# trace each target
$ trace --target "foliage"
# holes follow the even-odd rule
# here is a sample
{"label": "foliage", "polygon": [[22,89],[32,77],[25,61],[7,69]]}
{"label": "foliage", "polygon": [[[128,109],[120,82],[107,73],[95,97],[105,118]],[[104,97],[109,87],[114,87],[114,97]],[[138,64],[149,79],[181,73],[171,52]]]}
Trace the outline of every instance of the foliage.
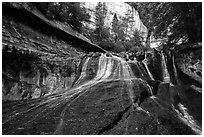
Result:
{"label": "foliage", "polygon": [[88,24],[84,24],[82,28],[82,32],[81,30],[82,35],[83,35],[87,38],[93,42],[95,37],[94,32],[93,34],[94,30],[95,29],[90,28]]}
{"label": "foliage", "polygon": [[114,14],[113,20],[112,23],[112,31],[113,31],[115,36],[114,37],[115,42],[117,42],[118,38],[119,30],[119,22],[117,18],[117,14]]}
{"label": "foliage", "polygon": [[114,38],[115,42],[122,41],[124,41],[126,39],[127,35],[127,30],[125,33],[125,31],[128,26],[123,24],[123,20],[121,21],[119,21],[118,17],[117,19],[117,14],[114,14],[113,20],[112,23],[112,31],[114,34]]}
{"label": "foliage", "polygon": [[132,42],[128,41],[127,41],[125,42],[124,43],[124,48],[126,51],[130,51],[133,47],[134,46]]}
{"label": "foliage", "polygon": [[129,51],[135,53],[142,50],[140,49],[142,48],[140,48],[136,46],[132,47]]}
{"label": "foliage", "polygon": [[103,27],[101,34],[101,38],[104,39],[109,39],[110,35],[110,28],[106,27]]}
{"label": "foliage", "polygon": [[130,35],[128,33],[128,27],[131,31],[135,31],[133,30],[134,22],[134,18],[132,12],[132,10],[128,10],[125,14],[125,15],[123,18],[122,16],[120,28],[123,28],[125,37],[126,37],[126,39],[130,38]]}
{"label": "foliage", "polygon": [[112,40],[108,39],[103,39],[99,44],[99,46],[106,50],[111,51],[113,50],[115,46],[116,46]]}
{"label": "foliage", "polygon": [[97,44],[98,44],[105,49],[114,51],[114,50],[118,51],[123,50],[130,50],[132,47],[141,45],[141,41],[139,37],[139,32],[137,37],[136,33],[133,38],[128,33],[127,27],[128,28],[132,28],[133,26],[132,21],[133,23],[133,17],[131,13],[132,11],[130,10],[127,12],[125,17],[119,18],[121,17],[118,18],[116,14],[114,15],[112,23],[112,27],[111,29],[107,26],[105,26],[105,19],[107,15],[107,7],[105,3],[106,2],[99,2],[95,8],[95,29],[91,28],[83,22],[89,22],[90,17],[86,10],[80,7],[80,3],[74,2],[37,2],[31,4],[34,6],[44,14],[48,19],[53,20],[57,20],[61,22],[67,23],[73,28],[84,35],[88,38],[93,42]]}
{"label": "foliage", "polygon": [[132,43],[134,43],[134,46],[140,47],[144,46],[142,44],[142,37],[139,32],[140,31],[136,30],[135,31],[133,35],[134,36],[131,40]]}
{"label": "foliage", "polygon": [[115,45],[116,45],[113,49],[114,52],[119,52],[117,53],[125,51],[124,43],[125,42],[117,41]]}
{"label": "foliage", "polygon": [[157,3],[153,2],[153,3],[149,2],[143,3],[145,2],[142,2],[138,3],[128,3],[132,6],[137,10],[139,11],[140,17],[144,24],[148,29],[149,31],[149,36],[153,31],[153,36],[158,39],[162,39],[165,40],[165,43],[170,44],[174,44],[180,42],[180,43],[201,41],[201,37],[202,31],[201,33],[202,21],[202,4],[198,2],[193,3],[183,2],[178,3],[170,2],[163,2]]}
{"label": "foliage", "polygon": [[49,19],[53,20],[57,20],[66,24],[66,23],[68,24],[74,29],[79,32],[81,32],[81,29],[83,25],[83,22],[89,22],[90,16],[86,11],[86,10],[80,7],[80,3],[76,2],[36,2],[31,4],[36,7],[39,10]]}
{"label": "foliage", "polygon": [[127,16],[120,18],[120,21],[118,18],[116,14],[115,13],[113,18],[112,25],[112,31],[114,35],[113,37],[116,44],[119,49],[119,50],[116,51],[125,51],[123,50],[130,51],[132,48],[137,47],[142,47],[142,38],[139,32],[140,31],[135,30],[133,36],[130,34],[129,33],[127,29],[128,28],[133,31],[132,29],[133,27],[133,19],[134,19],[131,13],[131,11],[128,11],[125,15]]}
{"label": "foliage", "polygon": [[105,31],[104,28],[104,21],[107,14],[107,7],[103,1],[103,3],[99,2],[96,7],[95,10],[95,18],[96,28],[94,32],[96,36],[96,38],[99,42],[100,41],[105,37],[108,37],[109,33],[108,35],[107,29],[107,27]]}

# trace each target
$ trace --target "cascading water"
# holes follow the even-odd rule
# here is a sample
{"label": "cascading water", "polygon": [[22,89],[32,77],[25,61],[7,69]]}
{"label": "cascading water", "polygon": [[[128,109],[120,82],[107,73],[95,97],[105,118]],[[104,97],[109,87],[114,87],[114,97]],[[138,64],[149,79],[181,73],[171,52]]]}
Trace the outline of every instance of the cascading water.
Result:
{"label": "cascading water", "polygon": [[146,63],[144,63],[144,65],[151,80],[155,80],[154,79],[148,68]]}
{"label": "cascading water", "polygon": [[[133,96],[133,91],[132,86],[133,88],[133,84],[132,80],[135,79],[139,79],[134,76],[134,75],[131,68],[128,63],[123,59],[119,57],[113,55],[112,57],[106,57],[106,55],[102,54],[99,58],[98,64],[98,68],[96,76],[92,79],[81,85],[80,86],[80,81],[84,78],[86,78],[86,74],[84,74],[86,71],[89,58],[85,61],[83,68],[82,66],[82,71],[81,75],[75,84],[76,87],[78,83],[79,85],[79,86],[75,88],[80,89],[82,89],[86,87],[86,88],[97,84],[98,83],[105,81],[118,80],[125,80],[129,88],[129,95],[133,103],[134,101]],[[140,74],[149,75],[146,71],[148,71],[148,69],[147,67],[145,71],[143,65],[145,64],[138,64],[141,68],[137,67],[140,69],[142,69]],[[112,68],[116,67],[115,68],[115,69]],[[150,76],[149,76],[150,78],[152,77]]]}
{"label": "cascading water", "polygon": [[[177,113],[179,118],[187,125],[193,129],[191,130],[193,130],[198,134],[202,134],[202,130],[200,126],[198,126],[198,125],[194,118],[190,115],[189,116],[188,109],[182,104],[180,103],[178,104],[179,108],[180,111],[179,112],[176,108],[175,110]],[[182,115],[181,113],[182,111]]]}
{"label": "cascading water", "polygon": [[[134,96],[134,92],[133,88],[134,84],[132,80],[135,79],[145,79],[154,80],[154,79],[147,66],[145,61],[141,62],[136,61],[131,63],[135,64],[136,70],[139,71],[138,75],[139,77],[135,76],[128,62],[121,58],[113,55],[111,57],[107,57],[104,53],[99,58],[98,64],[98,68],[96,76],[92,79],[81,85],[80,86],[80,81],[86,77],[87,65],[90,59],[91,58],[87,58],[82,68],[82,72],[79,78],[76,83],[75,82],[76,88],[72,91],[76,91],[76,93],[78,93],[84,91],[90,87],[91,87],[101,82],[107,81],[122,80],[126,81],[126,85],[127,83],[129,97],[132,103],[134,104],[135,100]],[[200,134],[201,130],[199,126],[198,127],[192,116],[188,114],[188,109],[186,108],[180,103],[179,108],[184,112],[183,116],[175,109],[177,113],[179,118],[190,127],[198,134]],[[161,54],[161,62],[163,70],[163,82],[168,83],[172,86],[170,79],[170,75],[168,71],[164,54]],[[147,84],[146,85],[149,91],[151,99],[161,106],[157,100],[154,98],[157,98],[153,95],[151,87]],[[149,115],[149,112],[143,109],[137,104],[136,105],[136,109],[140,111],[142,111]],[[173,64],[174,70],[175,75],[177,76],[174,59],[174,56],[173,59]]]}
{"label": "cascading water", "polygon": [[129,65],[126,61],[121,61],[120,65],[122,66],[123,74],[124,79],[129,79],[134,78],[134,75]]}
{"label": "cascading water", "polygon": [[147,63],[147,53],[145,51],[145,59],[141,62],[144,64],[145,68],[146,71],[150,79],[150,80],[154,80],[154,79],[151,73],[148,68]]}
{"label": "cascading water", "polygon": [[[176,113],[171,110],[171,113],[169,113],[169,108],[166,108],[164,104],[166,103],[162,97],[155,95],[155,97],[152,92],[152,86],[147,81],[155,81],[146,64],[145,61],[132,61],[133,62],[125,61],[124,59],[113,55],[112,56],[106,56],[106,54],[101,54],[102,55],[96,58],[92,57],[85,58],[82,63],[80,75],[77,77],[76,81],[71,89],[67,90],[55,95],[52,95],[47,97],[39,103],[37,102],[37,104],[32,106],[27,112],[37,109],[37,115],[32,115],[31,119],[27,123],[34,121],[37,117],[44,115],[46,111],[51,110],[63,104],[63,110],[61,112],[59,117],[61,118],[57,126],[55,126],[54,134],[63,134],[64,132],[69,132],[65,127],[72,126],[72,123],[76,124],[77,128],[76,129],[80,128],[81,124],[86,123],[90,124],[93,123],[95,124],[106,121],[101,125],[103,129],[99,128],[100,130],[91,134],[99,134],[125,123],[126,133],[128,133],[130,125],[129,124],[135,120],[140,120],[142,118],[147,119],[148,123],[153,117],[158,125],[160,125],[158,118],[155,115],[160,115],[161,110],[164,113],[175,115]],[[181,120],[179,120],[180,123],[182,119],[183,123],[184,123],[193,129],[197,134],[201,133],[201,128],[197,126],[194,118],[188,114],[188,109],[180,103],[179,105],[180,110],[182,110],[184,115],[182,116],[180,112],[177,113]],[[10,131],[6,124],[15,119],[16,117],[25,113],[26,111],[18,111],[9,115],[9,118],[3,121],[4,128],[6,127],[6,133],[12,133],[18,131],[21,132],[19,129],[27,128],[25,125],[23,128],[17,125],[16,129],[12,127],[13,130]],[[162,65],[164,70],[164,82],[167,84],[166,82],[170,83],[170,79],[164,55],[162,54]],[[93,69],[91,63],[99,63],[93,67],[97,69],[97,71],[94,71],[94,74],[89,73]],[[112,119],[107,119],[103,114],[109,114]],[[90,104],[78,103],[87,101],[86,100],[89,100]],[[138,116],[138,119],[132,120],[136,114]],[[162,91],[161,94],[167,96],[163,92],[166,87]],[[100,122],[96,120],[101,116]],[[172,121],[178,120],[176,116]],[[82,108],[83,110],[89,109],[89,111],[81,111]],[[83,115],[80,115],[82,113],[87,116],[83,118]],[[82,116],[78,118],[75,118],[76,115]],[[94,105],[98,103],[102,103],[97,106]],[[86,122],[81,122],[81,119],[85,120]],[[29,118],[25,117],[24,122]],[[97,119],[91,120],[92,118],[97,117]],[[151,98],[148,101],[144,99]],[[158,112],[152,109],[158,109]],[[79,119],[80,123],[77,123],[77,121]],[[167,89],[167,92],[172,92]],[[91,120],[91,122],[89,123],[87,121]],[[120,107],[115,108],[117,105]],[[114,104],[112,107],[110,104]],[[71,118],[71,124],[69,124]],[[173,110],[176,111],[177,108]],[[72,117],[69,119],[67,117]],[[123,123],[125,117],[125,122]],[[75,130],[75,125],[73,126]],[[69,109],[70,106],[73,106]],[[105,108],[108,110],[102,109]],[[87,125],[82,128],[85,128]],[[95,129],[95,125],[93,129]],[[151,107],[154,106],[155,108]],[[94,102],[91,102],[93,100]],[[40,110],[37,109],[40,108]],[[123,109],[123,111],[120,110]],[[165,110],[168,109],[168,111]]]}
{"label": "cascading water", "polygon": [[164,54],[161,54],[162,58],[162,62],[163,74],[163,81],[169,83],[170,83],[170,77],[166,64],[166,62]]}
{"label": "cascading water", "polygon": [[171,55],[173,68],[174,73],[175,77],[175,78],[177,85],[181,85],[180,84],[178,77],[177,70],[175,64],[175,60],[173,51],[171,51]]}
{"label": "cascading water", "polygon": [[[198,125],[196,121],[194,119],[188,112],[188,108],[187,108],[180,102],[178,105],[179,112],[177,109],[174,109],[176,112],[179,118],[187,125],[193,129],[191,130],[194,130],[197,134],[201,134],[202,130],[201,129]],[[163,78],[165,83],[170,83],[170,87],[169,88],[171,89],[169,89],[171,93],[169,94],[171,94],[175,91],[171,91],[175,85],[173,85],[170,79],[170,75],[168,71],[165,58],[164,54],[161,54],[162,62],[163,74]],[[177,70],[175,64],[175,60],[174,55],[171,50],[171,54],[173,70],[175,76],[176,84],[179,85],[180,85],[180,83],[178,77]]]}
{"label": "cascading water", "polygon": [[129,63],[132,69],[131,69],[134,73],[134,77],[143,78],[141,79],[150,80],[154,80],[154,79],[147,66],[146,62],[140,61],[133,61],[135,62],[131,62]]}
{"label": "cascading water", "polygon": [[88,64],[88,62],[90,59],[90,57],[88,57],[85,61],[83,65],[81,74],[77,81],[76,81],[74,86],[78,84],[82,78],[83,79],[86,75],[86,72]]}

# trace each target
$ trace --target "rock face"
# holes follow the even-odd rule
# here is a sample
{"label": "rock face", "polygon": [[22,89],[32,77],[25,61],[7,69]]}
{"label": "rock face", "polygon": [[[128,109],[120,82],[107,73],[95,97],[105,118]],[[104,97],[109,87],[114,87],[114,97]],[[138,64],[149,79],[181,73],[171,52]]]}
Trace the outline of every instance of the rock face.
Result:
{"label": "rock face", "polygon": [[[145,39],[147,36],[147,29],[145,25],[144,25],[140,19],[138,12],[133,8],[131,6],[124,2],[105,2],[105,4],[107,7],[107,15],[104,22],[106,26],[110,27],[112,26],[112,22],[114,14],[116,14],[119,19],[120,19],[127,16],[126,15],[127,13],[131,15],[132,15],[133,20],[129,25],[127,29],[129,32],[129,34],[133,34],[134,29],[135,30],[138,30]],[[90,16],[91,14],[91,19],[92,23],[88,25],[95,27],[95,22],[94,17],[95,19],[94,11],[95,13],[95,7],[96,7],[98,2],[84,2],[86,3],[82,3],[81,5],[86,8],[89,12]],[[132,28],[132,29],[129,28],[133,27]]]}
{"label": "rock face", "polygon": [[75,72],[76,68],[79,63],[80,59],[85,53],[83,50],[84,47],[87,51],[91,50],[96,51],[106,52],[96,45],[92,44],[91,42],[81,35],[72,30],[67,28],[59,23],[47,20],[44,16],[34,9],[32,9],[25,3],[3,3],[2,8],[3,8],[2,25],[2,51],[3,55],[2,74],[2,89],[3,91],[2,98],[4,101],[11,100],[18,100],[32,98],[36,98],[44,96],[55,93],[57,90],[62,89],[69,88],[75,76]]}
{"label": "rock face", "polygon": [[202,104],[202,98],[201,94],[189,86],[179,85],[175,86],[171,83],[155,80],[155,78],[151,76],[148,67],[145,67],[144,62],[132,61],[125,61],[124,59],[114,55],[101,54],[99,55],[86,56],[82,60],[77,71],[78,76],[75,79],[71,89],[62,91],[58,93],[39,99],[7,103],[3,104],[3,134],[65,134],[69,135],[76,134],[90,135],[95,134],[162,134],[201,134]]}
{"label": "rock face", "polygon": [[[67,37],[59,38],[66,35],[51,35],[46,30],[53,30],[52,25],[46,25],[41,27],[39,32],[35,27],[35,19],[27,23],[23,15],[28,15],[29,11],[21,16],[22,11],[3,5],[3,12],[2,35],[3,35],[2,42],[2,89],[3,93],[2,112],[2,133],[6,135],[11,134],[16,134],[20,135],[25,134],[39,135],[52,134],[65,134],[69,135],[76,134],[90,135],[95,134],[115,134],[113,135],[122,134],[162,134],[201,134],[202,130],[202,85],[196,77],[192,78],[191,73],[184,72],[185,69],[181,69],[181,60],[177,60],[179,53],[174,55],[172,52],[166,54],[156,51],[152,55],[148,54],[144,54],[134,57],[134,55],[121,55],[121,57],[116,54],[95,52],[99,48],[94,49],[92,53],[88,54],[77,48],[73,48],[70,44],[78,44],[80,48],[83,39],[76,38],[74,43],[68,43],[73,37],[68,38],[68,40],[64,41]],[[202,70],[196,70],[196,74]],[[14,10],[17,14],[12,14]],[[199,54],[200,50],[195,50]],[[87,49],[92,50],[91,46]]]}
{"label": "rock face", "polygon": [[[73,75],[77,65],[73,59],[60,58],[53,57],[53,61],[49,60],[50,62],[41,58],[40,56],[38,57],[31,54],[26,54],[21,51],[17,52],[13,50],[9,50],[3,49],[3,56],[2,82],[2,86],[3,92],[2,97],[3,101],[12,100],[20,100],[36,98],[42,97],[51,94],[55,93],[59,89],[69,88],[70,87],[74,77]],[[72,66],[70,65],[72,62]]]}
{"label": "rock face", "polygon": [[[196,85],[200,87],[202,87],[202,43],[192,43],[190,44],[185,44],[180,46],[180,50],[175,54],[175,60],[176,66],[178,70],[181,74],[181,75],[183,74],[182,78],[183,77],[188,77],[194,81],[194,83],[198,83]],[[186,84],[188,83],[183,83]]]}

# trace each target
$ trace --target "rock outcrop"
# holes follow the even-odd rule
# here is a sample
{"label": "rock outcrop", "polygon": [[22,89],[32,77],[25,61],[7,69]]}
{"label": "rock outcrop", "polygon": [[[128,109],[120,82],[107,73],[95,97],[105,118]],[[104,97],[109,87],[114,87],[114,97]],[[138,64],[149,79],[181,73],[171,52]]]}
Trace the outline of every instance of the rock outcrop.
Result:
{"label": "rock outcrop", "polygon": [[[36,99],[28,101],[14,102],[3,104],[3,134],[62,134],[71,135],[78,134],[82,135],[103,134],[158,134],[201,134],[201,122],[202,117],[201,113],[202,109],[202,97],[199,92],[198,92],[187,85],[186,86],[178,85],[176,86],[164,80],[162,81],[154,80],[150,74],[148,68],[142,65],[145,62],[139,62],[135,61],[136,65],[131,65],[124,59],[114,55],[102,54],[100,55],[95,55],[87,56],[83,58],[77,71],[78,76],[75,79],[71,89],[63,90],[59,93],[54,94],[40,99]],[[134,64],[133,60],[130,64]],[[138,71],[137,75],[134,71]]]}
{"label": "rock outcrop", "polygon": [[[107,8],[107,14],[105,19],[104,22],[106,26],[110,27],[112,26],[112,22],[114,14],[116,14],[119,19],[127,17],[127,14],[131,15],[132,19],[132,22],[129,23],[127,27],[128,33],[129,35],[133,35],[134,31],[137,30],[139,31],[142,36],[143,36],[145,40],[147,36],[147,29],[145,25],[144,25],[140,19],[138,11],[133,8],[128,4],[124,2],[105,2],[105,4]],[[94,11],[95,13],[95,7],[97,6],[98,2],[85,2],[80,5],[83,7],[88,11],[91,16],[91,23],[87,24],[93,27],[95,27],[95,19],[94,21],[95,16]]]}
{"label": "rock outcrop", "polygon": [[[3,3],[2,44],[2,92],[2,134],[7,135],[43,135],[60,134],[73,135],[77,134],[84,135],[117,135],[122,134],[126,135],[135,134],[135,135],[154,134],[160,135],[167,134],[202,134],[202,98],[201,69],[188,72],[183,65],[182,59],[184,54],[190,51],[184,49],[179,52],[172,52],[173,50],[165,53],[155,50],[151,53],[120,53],[120,54],[108,52],[94,45],[80,36],[76,36],[73,32],[64,31],[61,25],[51,22],[43,17],[40,13],[28,7],[22,3],[15,5]],[[189,53],[191,57],[192,66],[199,68],[201,58],[196,58],[196,54],[200,54],[200,46],[192,46],[195,52]],[[92,51],[87,55],[87,51]]]}
{"label": "rock outcrop", "polygon": [[97,51],[106,52],[96,45],[93,44],[88,40],[80,34],[70,29],[66,29],[64,26],[59,23],[51,21],[47,19],[40,13],[36,10],[31,8],[25,3],[3,3],[2,8],[3,8],[2,25],[2,36],[3,68],[2,72],[3,78],[2,82],[3,90],[3,100],[15,100],[31,98],[37,98],[41,96],[50,94],[54,93],[58,89],[69,88],[75,76],[75,71],[78,64],[81,58],[85,54],[84,49],[93,51]]}

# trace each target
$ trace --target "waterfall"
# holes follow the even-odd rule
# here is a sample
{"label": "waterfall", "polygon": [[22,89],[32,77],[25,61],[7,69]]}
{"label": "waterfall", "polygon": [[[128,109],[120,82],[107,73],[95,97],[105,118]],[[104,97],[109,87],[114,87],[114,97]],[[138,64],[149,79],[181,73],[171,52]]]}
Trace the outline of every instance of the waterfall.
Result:
{"label": "waterfall", "polygon": [[177,68],[176,70],[175,61],[174,54],[172,52],[171,50],[171,52],[172,62],[174,74],[175,76],[176,84],[180,85],[178,84],[180,84],[178,77]]}
{"label": "waterfall", "polygon": [[113,64],[111,58],[104,57],[105,59],[104,63],[106,64],[102,64],[106,67],[104,67],[105,69],[101,72],[100,70],[97,74],[101,75],[99,74],[102,73],[103,74],[100,80],[104,80],[110,78],[111,72],[112,74]]}
{"label": "waterfall", "polygon": [[123,72],[123,78],[128,79],[133,78],[133,76],[134,76],[132,71],[129,65],[126,61],[121,61],[121,64]]}
{"label": "waterfall", "polygon": [[144,63],[146,69],[149,76],[151,80],[155,80],[154,79],[148,68],[146,63]]}
{"label": "waterfall", "polygon": [[183,115],[183,117],[181,113],[180,115],[180,113],[177,109],[176,112],[177,112],[180,119],[182,119],[182,121],[188,125],[193,130],[198,134],[202,134],[202,130],[198,125],[197,123],[192,116],[188,114],[188,110],[183,104],[179,103],[179,108],[181,112],[182,110]]}
{"label": "waterfall", "polygon": [[[107,57],[104,53],[98,59],[98,68],[95,77],[86,81],[86,82],[81,83],[81,80],[82,81],[88,77],[87,70],[88,66],[88,62],[93,59],[94,61],[94,58],[89,57],[84,61],[81,74],[79,78],[76,83],[75,82],[76,87],[70,90],[67,94],[74,93],[72,94],[76,94],[80,93],[83,94],[91,87],[95,86],[99,83],[117,80],[121,80],[125,83],[127,87],[127,91],[129,98],[134,105],[136,105],[137,109],[142,111],[146,113],[147,114],[149,114],[149,112],[145,110],[143,110],[139,105],[137,101],[135,104],[135,97],[140,97],[140,91],[137,92],[139,93],[134,93],[138,90],[133,89],[138,85],[134,85],[143,83],[147,89],[148,93],[151,98],[152,99],[157,102],[156,98],[153,94],[152,87],[144,80],[154,80],[154,79],[147,66],[145,61],[140,62],[136,61],[137,62],[131,62],[134,66],[133,65],[133,69],[128,62],[121,58],[116,56]],[[170,83],[170,76],[168,72],[165,58],[164,54],[161,54],[162,60],[161,60],[163,70],[163,74],[164,82]],[[190,120],[191,124],[192,125],[196,125],[195,124],[192,118],[187,112],[185,108],[181,105],[179,106],[181,110],[185,111],[185,115],[183,118],[181,115],[181,119],[185,122],[186,116],[188,116],[187,120]],[[136,77],[133,71],[133,70],[136,71]],[[136,79],[137,83],[134,82]],[[190,122],[188,121],[187,125]],[[174,59],[173,62],[174,64]]]}
{"label": "waterfall", "polygon": [[166,82],[170,83],[170,77],[169,73],[167,69],[166,62],[164,54],[160,54],[162,55],[162,62],[163,74],[163,78],[164,82]]}
{"label": "waterfall", "polygon": [[147,66],[146,63],[142,62],[141,62],[135,61],[137,62],[131,63],[135,65],[134,66],[133,70],[135,73],[136,77],[141,77],[139,78],[145,79],[154,80],[154,79]]}
{"label": "waterfall", "polygon": [[86,76],[86,72],[88,64],[88,62],[90,59],[90,57],[88,57],[85,61],[83,67],[82,66],[82,71],[80,76],[76,82],[75,82],[74,86],[78,84],[81,80],[82,79]]}
{"label": "waterfall", "polygon": [[140,66],[139,62],[137,62],[135,63],[137,71],[136,69],[137,72],[138,70],[137,74],[139,74],[135,77],[142,77],[143,79],[144,76],[142,70],[141,71],[139,64]]}
{"label": "waterfall", "polygon": [[134,103],[133,99],[133,95],[134,97],[132,86],[133,88],[132,78],[136,78],[135,77],[132,71],[132,70],[129,65],[125,60],[121,58],[116,56],[108,57],[103,54],[99,57],[98,64],[98,69],[95,77],[92,79],[88,81],[87,81],[81,85],[78,84],[89,75],[86,74],[89,60],[93,58],[87,58],[83,64],[82,71],[80,76],[78,80],[76,81],[75,86],[78,85],[79,85],[74,91],[80,92],[84,89],[92,86],[98,83],[105,81],[115,80],[122,79],[120,80],[125,80],[128,85],[130,98]]}
{"label": "waterfall", "polygon": [[[97,119],[106,121],[106,117],[97,117],[101,114],[101,110],[107,114],[115,117],[110,122],[102,127],[104,131],[112,125],[117,125],[119,122],[123,124],[125,120],[125,125],[121,125],[124,127],[130,127],[128,122],[132,122],[132,118],[128,117],[136,114],[140,118],[144,118],[154,120],[160,125],[160,121],[157,116],[161,111],[166,115],[174,115],[168,120],[174,124],[169,124],[172,126],[179,122],[179,127],[189,130],[190,128],[198,134],[202,134],[202,130],[200,122],[200,115],[197,119],[197,114],[191,113],[194,111],[188,103],[182,101],[183,97],[179,89],[171,88],[170,78],[168,72],[164,55],[162,53],[162,62],[164,81],[169,83],[161,82],[153,79],[152,75],[149,70],[145,61],[126,61],[122,58],[113,55],[108,57],[104,53],[100,56],[86,57],[81,61],[78,69],[80,73],[76,78],[76,82],[72,88],[64,90],[59,93],[48,96],[40,100],[32,100],[32,102],[36,101],[36,103],[28,103],[28,110],[24,109],[16,110],[12,112],[14,114],[8,115],[7,119],[3,121],[3,125],[7,132],[5,133],[22,133],[22,128],[26,134],[27,132],[27,125],[23,124],[24,122],[19,126],[15,123],[17,126],[13,128],[11,124],[8,129],[7,126],[17,118],[20,121],[24,121],[31,125],[33,121],[37,123],[44,116],[50,114],[49,117],[56,117],[56,113],[52,114],[51,112],[60,112],[58,115],[59,121],[57,127],[55,124],[56,129],[52,129],[54,134],[63,134],[68,132],[71,126],[66,127],[68,122],[72,122],[80,128],[81,122],[73,120],[84,116],[83,122],[85,119],[88,124],[93,122],[97,123],[90,128],[94,128],[93,133],[96,133],[95,126],[98,122]],[[169,128],[175,133],[181,132],[176,128]],[[97,133],[101,132],[101,124],[98,129]],[[96,119],[89,121],[90,117],[95,117]],[[45,127],[50,123],[45,121]],[[192,94],[187,94],[190,99]],[[97,107],[96,111],[91,111]],[[24,105],[18,105],[18,107]],[[157,92],[152,93],[156,90]]]}
{"label": "waterfall", "polygon": [[[111,76],[113,72],[113,67],[114,63],[112,59],[112,57],[106,57],[106,56],[102,54],[99,58],[98,65],[98,69],[96,75],[93,79],[87,81],[78,87],[79,88],[89,87],[94,85],[102,81],[114,79],[112,78],[111,77]],[[81,81],[87,77],[89,75],[86,75],[87,66],[88,62],[91,58],[87,58],[82,69],[82,72],[79,78],[75,84],[76,85],[78,85],[80,82]]]}
{"label": "waterfall", "polygon": [[97,80],[101,79],[105,74],[104,74],[106,70],[107,66],[107,58],[103,55],[101,55],[99,59],[98,68],[97,73],[94,79]]}
{"label": "waterfall", "polygon": [[145,68],[144,68],[146,71],[150,79],[150,80],[154,80],[154,79],[151,73],[148,68],[147,63],[146,55],[145,53],[145,58],[142,62]]}

